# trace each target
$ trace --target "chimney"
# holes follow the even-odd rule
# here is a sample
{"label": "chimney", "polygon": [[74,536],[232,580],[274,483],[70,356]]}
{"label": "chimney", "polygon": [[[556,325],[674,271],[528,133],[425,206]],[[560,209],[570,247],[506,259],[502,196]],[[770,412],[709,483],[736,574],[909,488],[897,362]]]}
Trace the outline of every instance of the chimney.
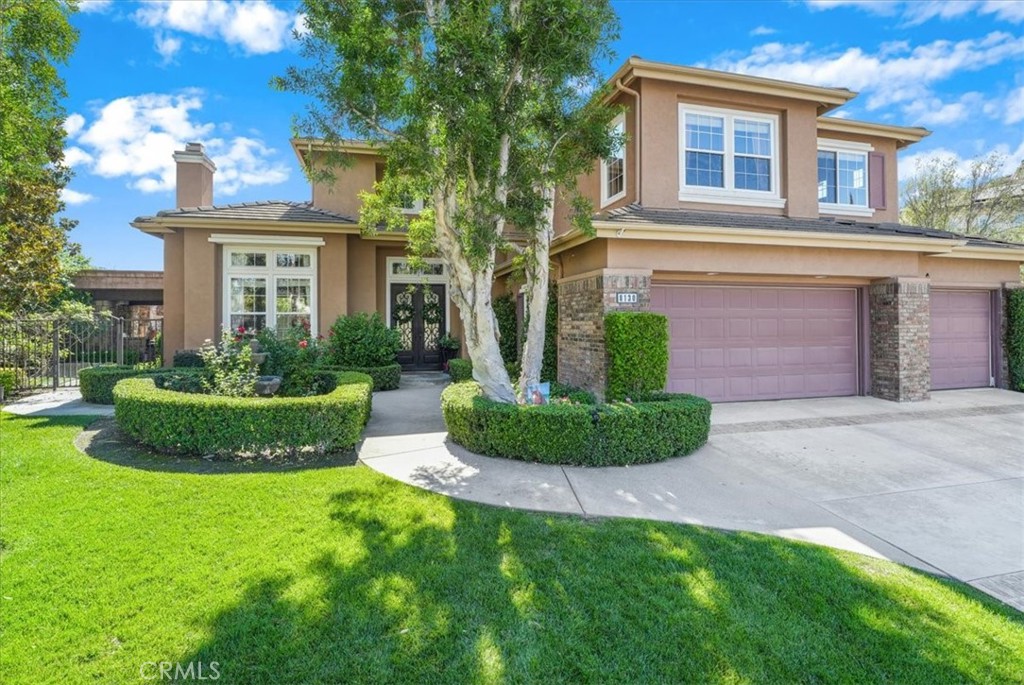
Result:
{"label": "chimney", "polygon": [[188,207],[209,206],[213,204],[213,175],[216,168],[213,162],[205,153],[202,143],[191,142],[186,144],[184,151],[174,151],[173,158],[176,163],[176,204],[177,208]]}

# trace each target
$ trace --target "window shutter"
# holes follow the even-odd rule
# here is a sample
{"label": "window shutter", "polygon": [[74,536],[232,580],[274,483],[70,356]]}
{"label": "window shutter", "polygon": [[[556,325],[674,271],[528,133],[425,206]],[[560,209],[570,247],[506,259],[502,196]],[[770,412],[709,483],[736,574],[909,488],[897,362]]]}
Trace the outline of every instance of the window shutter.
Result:
{"label": "window shutter", "polygon": [[886,209],[886,182],[885,155],[877,153],[869,153],[868,157],[869,173],[869,206],[873,209]]}

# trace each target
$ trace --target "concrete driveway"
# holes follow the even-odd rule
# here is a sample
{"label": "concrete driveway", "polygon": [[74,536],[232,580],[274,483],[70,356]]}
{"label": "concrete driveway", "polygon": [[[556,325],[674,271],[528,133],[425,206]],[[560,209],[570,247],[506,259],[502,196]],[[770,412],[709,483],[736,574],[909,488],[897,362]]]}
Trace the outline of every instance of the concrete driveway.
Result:
{"label": "concrete driveway", "polygon": [[963,580],[1024,611],[1024,395],[992,389],[935,392],[928,403],[898,404],[865,397],[724,404],[715,406],[710,444],[690,456],[645,466],[596,468],[546,466],[478,456],[447,442],[438,407],[439,385],[413,384],[398,391],[374,395],[374,413],[359,455],[367,466],[404,482],[458,498],[502,506],[585,515],[646,518],[773,534],[878,556]]}

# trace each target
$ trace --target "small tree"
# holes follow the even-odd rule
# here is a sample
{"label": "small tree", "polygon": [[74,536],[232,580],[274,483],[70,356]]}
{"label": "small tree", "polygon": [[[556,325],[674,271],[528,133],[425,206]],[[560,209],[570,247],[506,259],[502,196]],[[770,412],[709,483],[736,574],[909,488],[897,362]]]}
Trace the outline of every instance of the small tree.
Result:
{"label": "small tree", "polygon": [[[277,87],[311,95],[314,102],[298,125],[302,133],[322,138],[330,146],[353,134],[377,143],[387,162],[383,180],[364,198],[361,224],[369,233],[380,227],[407,230],[412,255],[439,254],[449,270],[451,299],[458,306],[476,379],[490,398],[513,402],[516,396],[501,357],[490,293],[498,249],[522,251],[535,298],[547,287],[548,259],[545,245],[550,242],[555,188],[561,186],[572,196],[576,175],[612,146],[606,125],[616,113],[590,94],[596,80],[595,60],[607,54],[616,19],[606,0],[307,0],[304,7],[308,31],[302,38],[303,54],[312,65],[292,69],[274,82]],[[425,198],[426,209],[411,222],[398,210],[410,196]],[[526,246],[512,247],[505,226],[512,223],[527,234]],[[544,344],[542,315],[532,339],[528,334],[528,350]],[[340,161],[336,154],[323,159],[329,165]]]}
{"label": "small tree", "polygon": [[55,218],[65,208],[59,194],[70,179],[71,171],[63,165],[64,130],[64,111],[59,101],[66,95],[63,81],[58,74],[56,65],[67,63],[77,40],[77,31],[70,25],[69,16],[76,8],[75,3],[56,0],[0,0],[0,256],[0,311],[22,313],[47,306],[66,289],[65,267],[72,252],[68,252],[67,235],[76,222]]}
{"label": "small tree", "polygon": [[937,157],[927,160],[919,164],[913,177],[906,182],[901,199],[901,222],[955,232],[967,235],[1007,240],[1024,239],[1024,162],[1011,174],[1004,174],[1005,158],[996,153],[970,161],[964,170],[955,159]]}

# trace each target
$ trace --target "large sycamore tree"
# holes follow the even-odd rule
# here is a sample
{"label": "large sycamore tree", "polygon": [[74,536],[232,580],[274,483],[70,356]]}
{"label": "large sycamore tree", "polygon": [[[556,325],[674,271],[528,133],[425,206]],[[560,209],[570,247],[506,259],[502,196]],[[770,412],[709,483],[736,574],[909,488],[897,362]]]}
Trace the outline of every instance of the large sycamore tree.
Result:
{"label": "large sycamore tree", "polygon": [[64,82],[58,74],[58,65],[66,63],[77,41],[77,33],[68,20],[76,4],[62,0],[0,0],[0,312],[25,313],[47,308],[68,289],[67,268],[76,262],[74,246],[69,246],[67,236],[75,222],[57,217],[65,207],[59,195],[71,177],[63,162],[65,112],[60,102],[66,96]]}
{"label": "large sycamore tree", "polygon": [[901,200],[901,222],[976,236],[1013,241],[1024,241],[1024,162],[1014,171],[1006,173],[1006,158],[998,154],[989,154],[961,164],[955,159],[938,157],[927,159],[916,167],[914,175],[904,183]]}
{"label": "large sycamore tree", "polygon": [[[598,61],[607,57],[618,26],[607,0],[306,0],[302,52],[307,66],[290,68],[274,85],[311,96],[311,104],[298,122],[299,133],[324,140],[330,149],[351,136],[378,144],[387,162],[383,180],[364,199],[361,221],[365,230],[388,229],[408,230],[410,252],[415,256],[438,255],[448,267],[450,296],[459,309],[476,380],[491,399],[513,403],[517,396],[501,358],[491,296],[497,255],[515,255],[525,277],[528,327],[519,385],[539,380],[544,337],[549,264],[556,195],[561,194],[575,224],[589,230],[590,206],[576,191],[576,179],[617,144],[607,126],[616,113],[599,87]],[[425,199],[425,210],[410,222],[398,209],[411,198]],[[326,156],[327,165],[343,162],[343,156]]]}

